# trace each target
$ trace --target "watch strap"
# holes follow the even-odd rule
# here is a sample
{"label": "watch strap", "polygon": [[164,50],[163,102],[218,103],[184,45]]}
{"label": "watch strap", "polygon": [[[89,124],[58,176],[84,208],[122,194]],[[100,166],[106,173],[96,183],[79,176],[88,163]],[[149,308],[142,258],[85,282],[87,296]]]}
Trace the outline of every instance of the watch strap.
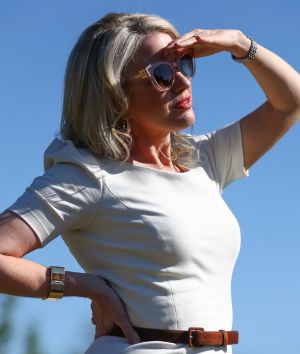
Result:
{"label": "watch strap", "polygon": [[238,63],[243,63],[241,64],[247,63],[250,61],[254,60],[255,56],[256,56],[257,48],[257,43],[251,37],[247,36],[251,41],[251,44],[248,52],[247,55],[241,58],[235,57],[232,53],[231,55],[232,59]]}
{"label": "watch strap", "polygon": [[62,298],[64,294],[65,271],[64,267],[52,266],[49,267],[50,271],[50,287],[48,296],[43,298],[43,300],[58,300]]}

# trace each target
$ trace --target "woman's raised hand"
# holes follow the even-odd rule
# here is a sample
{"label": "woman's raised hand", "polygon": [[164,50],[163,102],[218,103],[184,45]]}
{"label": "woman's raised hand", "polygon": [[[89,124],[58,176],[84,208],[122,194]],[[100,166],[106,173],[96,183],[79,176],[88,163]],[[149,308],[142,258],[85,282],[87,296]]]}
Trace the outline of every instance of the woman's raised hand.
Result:
{"label": "woman's raised hand", "polygon": [[192,31],[187,33],[171,42],[166,46],[164,54],[166,58],[175,58],[185,54],[189,54],[196,58],[208,56],[223,51],[227,51],[238,57],[243,57],[247,54],[252,41],[239,30],[231,29],[213,29],[209,30],[201,29],[195,29]]}
{"label": "woman's raised hand", "polygon": [[135,344],[141,341],[138,335],[131,325],[129,318],[124,305],[122,301],[115,291],[106,283],[107,282],[98,276],[100,282],[101,290],[101,294],[96,295],[92,297],[91,307],[92,311],[92,321],[95,326],[95,339],[101,336],[107,335],[111,331],[115,325],[119,326],[122,330],[125,336],[130,344]]}

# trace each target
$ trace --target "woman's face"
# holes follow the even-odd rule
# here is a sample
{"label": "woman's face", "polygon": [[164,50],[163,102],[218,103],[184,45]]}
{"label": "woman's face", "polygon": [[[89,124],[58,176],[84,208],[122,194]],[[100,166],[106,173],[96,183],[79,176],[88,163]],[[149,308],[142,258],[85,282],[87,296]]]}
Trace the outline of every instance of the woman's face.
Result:
{"label": "woman's face", "polygon": [[143,69],[148,65],[160,61],[167,61],[164,57],[164,49],[172,39],[168,34],[159,32],[146,35],[133,60],[128,66],[127,74],[129,79],[126,86],[129,101],[128,118],[133,132],[157,134],[164,134],[184,129],[190,126],[194,123],[195,117],[192,107],[182,109],[174,107],[177,102],[192,95],[191,81],[176,69],[175,79],[171,88],[164,92],[160,92],[154,87],[149,78],[144,79],[140,78],[130,79]]}

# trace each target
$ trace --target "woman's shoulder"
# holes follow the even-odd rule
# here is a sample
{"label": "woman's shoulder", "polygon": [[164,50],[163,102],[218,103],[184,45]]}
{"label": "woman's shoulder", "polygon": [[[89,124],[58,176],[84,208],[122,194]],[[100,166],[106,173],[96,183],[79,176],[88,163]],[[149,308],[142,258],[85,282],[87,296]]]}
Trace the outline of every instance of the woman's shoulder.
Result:
{"label": "woman's shoulder", "polygon": [[215,158],[217,154],[225,154],[233,147],[240,148],[241,134],[239,121],[235,121],[215,130],[197,135],[185,134],[181,134],[182,138],[189,144],[195,148],[202,157],[203,159],[205,154],[207,158]]}
{"label": "woman's shoulder", "polygon": [[101,179],[103,172],[100,166],[100,160],[91,152],[87,148],[79,147],[75,146],[73,142],[69,140],[64,140],[57,137],[52,141],[46,149],[44,153],[44,170],[46,171],[58,165],[66,170],[79,169],[84,173],[97,180]]}

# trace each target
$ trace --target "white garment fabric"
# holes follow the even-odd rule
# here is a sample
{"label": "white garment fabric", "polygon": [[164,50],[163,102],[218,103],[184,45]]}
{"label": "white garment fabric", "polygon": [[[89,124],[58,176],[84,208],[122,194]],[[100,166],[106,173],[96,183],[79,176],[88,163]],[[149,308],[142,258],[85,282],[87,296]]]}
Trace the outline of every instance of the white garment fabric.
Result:
{"label": "white garment fabric", "polygon": [[[175,173],[131,164],[105,158],[97,158],[86,149],[76,147],[69,141],[54,140],[45,152],[45,172],[43,176],[37,177],[26,191],[9,209],[22,217],[34,230],[44,246],[60,234],[82,268],[87,272],[98,274],[108,280],[124,302],[132,324],[136,326],[151,328],[187,330],[190,326],[203,327],[207,330],[232,330],[231,276],[240,248],[240,229],[237,221],[221,196],[224,187],[234,180],[249,175],[244,168],[241,134],[239,122],[234,122],[224,128],[205,135],[188,138],[199,152],[199,160],[196,166],[183,173]],[[85,354],[148,354],[153,353],[162,354],[231,353],[231,346],[190,348],[185,344],[178,344],[156,341],[129,345],[125,339],[113,336],[103,336],[94,341],[87,350]]]}

